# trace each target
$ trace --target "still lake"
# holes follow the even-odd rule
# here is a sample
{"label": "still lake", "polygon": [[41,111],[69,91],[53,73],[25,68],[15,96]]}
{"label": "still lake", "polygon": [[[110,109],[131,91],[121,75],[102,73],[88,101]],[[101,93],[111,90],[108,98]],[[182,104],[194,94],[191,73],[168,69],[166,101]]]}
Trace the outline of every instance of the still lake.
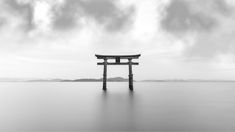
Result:
{"label": "still lake", "polygon": [[107,82],[108,91],[102,92],[102,82],[17,82],[13,83],[5,82],[0,82],[0,131],[235,131],[235,83],[231,82],[134,82],[134,92],[129,92],[127,82]]}

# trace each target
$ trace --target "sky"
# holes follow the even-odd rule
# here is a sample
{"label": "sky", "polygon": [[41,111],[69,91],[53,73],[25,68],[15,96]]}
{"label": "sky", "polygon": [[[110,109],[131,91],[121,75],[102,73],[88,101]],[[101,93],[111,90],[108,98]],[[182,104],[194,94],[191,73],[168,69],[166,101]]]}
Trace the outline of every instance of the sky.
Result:
{"label": "sky", "polygon": [[[235,76],[235,26],[234,22],[235,18],[235,4],[234,0],[127,0],[39,0],[0,0],[0,77],[5,78],[65,78],[69,79],[84,78],[101,78],[103,73],[103,67],[95,65],[99,61],[95,58],[94,54],[141,54],[140,60],[134,60],[141,64],[137,66],[133,66],[134,78],[138,80],[147,79],[225,79],[234,80]],[[117,76],[128,77],[128,66],[108,66],[108,77],[113,77]]]}

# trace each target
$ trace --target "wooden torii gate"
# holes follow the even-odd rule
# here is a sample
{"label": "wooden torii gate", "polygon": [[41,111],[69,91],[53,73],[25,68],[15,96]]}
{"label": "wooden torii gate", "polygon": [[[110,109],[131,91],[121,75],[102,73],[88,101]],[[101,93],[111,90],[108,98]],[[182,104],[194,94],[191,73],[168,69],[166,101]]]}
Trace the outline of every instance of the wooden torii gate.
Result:
{"label": "wooden torii gate", "polygon": [[[97,65],[104,65],[103,78],[103,90],[104,90],[108,89],[106,88],[107,74],[107,65],[128,65],[129,67],[129,88],[132,92],[133,90],[133,80],[132,65],[137,65],[140,63],[136,62],[132,62],[132,59],[138,59],[141,55],[142,54],[132,55],[98,55],[96,54],[97,59],[102,59],[105,61],[103,62],[98,62]],[[114,62],[108,62],[108,59],[113,59],[116,61]],[[127,62],[121,62],[121,59],[126,59],[129,61]]]}

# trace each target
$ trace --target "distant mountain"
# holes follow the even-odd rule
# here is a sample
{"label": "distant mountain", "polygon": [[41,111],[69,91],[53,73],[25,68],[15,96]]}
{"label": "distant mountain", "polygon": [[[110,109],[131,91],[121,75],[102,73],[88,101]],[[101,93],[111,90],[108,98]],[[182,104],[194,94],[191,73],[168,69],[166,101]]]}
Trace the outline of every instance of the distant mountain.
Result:
{"label": "distant mountain", "polygon": [[154,80],[142,80],[139,82],[235,82],[235,80],[213,80],[199,79],[168,79],[160,80],[156,80],[152,79]]}
{"label": "distant mountain", "polygon": [[[25,78],[0,78],[0,82],[102,82],[103,80],[103,78],[98,79],[90,78],[73,79],[41,79]],[[120,77],[114,77],[110,78],[107,78],[107,81],[110,82],[127,82],[128,80],[128,79]]]}
{"label": "distant mountain", "polygon": [[[107,81],[114,82],[126,82],[130,80],[125,78],[119,77],[114,77],[112,78],[108,78]],[[103,80],[103,79],[102,78],[102,80]]]}
{"label": "distant mountain", "polygon": [[[60,80],[63,82],[102,82],[103,80],[103,78],[98,79],[88,78],[84,78],[86,79],[82,79],[68,80]],[[120,77],[115,77],[111,78],[107,78],[107,81],[110,82],[127,82],[128,80],[128,79]]]}

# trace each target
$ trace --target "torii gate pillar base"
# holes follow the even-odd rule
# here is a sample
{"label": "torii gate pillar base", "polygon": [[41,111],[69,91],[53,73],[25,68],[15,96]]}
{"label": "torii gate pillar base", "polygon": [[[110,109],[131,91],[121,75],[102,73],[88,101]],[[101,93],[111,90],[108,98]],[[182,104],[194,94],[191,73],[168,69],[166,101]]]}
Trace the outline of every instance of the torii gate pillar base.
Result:
{"label": "torii gate pillar base", "polygon": [[133,88],[133,75],[129,75],[129,90],[131,91],[135,90]]}

